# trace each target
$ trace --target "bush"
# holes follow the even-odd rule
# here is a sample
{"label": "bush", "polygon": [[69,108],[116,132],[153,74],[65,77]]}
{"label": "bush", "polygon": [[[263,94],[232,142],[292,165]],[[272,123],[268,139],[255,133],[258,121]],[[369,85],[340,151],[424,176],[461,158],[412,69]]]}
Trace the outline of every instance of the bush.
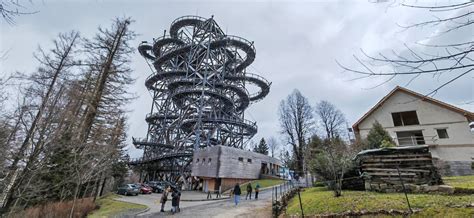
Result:
{"label": "bush", "polygon": [[383,142],[383,141],[387,141],[389,143],[394,144],[394,143],[391,137],[388,132],[384,129],[380,123],[376,121],[373,125],[368,134],[367,137],[368,148],[371,149],[380,148]]}
{"label": "bush", "polygon": [[392,142],[388,140],[384,139],[383,141],[382,139],[381,146],[379,147],[384,148],[388,148],[395,147],[395,144]]}
{"label": "bush", "polygon": [[[69,214],[72,207],[73,201],[67,201],[65,202],[52,202],[41,205],[37,205],[15,213],[11,216],[14,218],[19,218],[26,217],[30,218],[49,217],[69,217]],[[93,198],[84,198],[82,199],[77,199],[75,207],[73,217],[78,218],[86,217],[91,211],[97,209],[97,205],[93,202]]]}

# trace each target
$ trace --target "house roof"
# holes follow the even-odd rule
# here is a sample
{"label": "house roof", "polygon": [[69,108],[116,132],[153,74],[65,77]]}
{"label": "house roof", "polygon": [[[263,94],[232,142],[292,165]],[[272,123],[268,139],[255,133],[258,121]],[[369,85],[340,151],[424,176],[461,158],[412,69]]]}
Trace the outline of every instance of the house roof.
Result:
{"label": "house roof", "polygon": [[361,122],[362,122],[376,110],[382,105],[391,97],[396,93],[398,92],[402,92],[418,98],[424,101],[427,101],[431,103],[447,109],[461,114],[467,118],[468,122],[473,121],[474,121],[474,113],[457,107],[427,96],[399,86],[397,86],[390,92],[385,96],[375,105],[367,112],[355,123],[354,123],[352,127],[353,127],[354,131],[359,131],[358,127]]}

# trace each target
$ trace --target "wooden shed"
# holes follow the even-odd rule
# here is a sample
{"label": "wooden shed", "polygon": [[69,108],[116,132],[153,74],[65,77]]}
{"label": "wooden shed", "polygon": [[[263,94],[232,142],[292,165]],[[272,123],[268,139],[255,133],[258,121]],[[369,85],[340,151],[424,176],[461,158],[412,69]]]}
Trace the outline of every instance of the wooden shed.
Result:
{"label": "wooden shed", "polygon": [[408,146],[404,147],[400,147],[386,148],[366,150],[361,152],[355,157],[359,165],[359,169],[365,181],[365,186],[366,190],[389,192],[401,191],[403,188],[402,184],[425,185],[438,185],[442,184],[441,178],[436,168],[433,164],[432,157],[428,146]]}

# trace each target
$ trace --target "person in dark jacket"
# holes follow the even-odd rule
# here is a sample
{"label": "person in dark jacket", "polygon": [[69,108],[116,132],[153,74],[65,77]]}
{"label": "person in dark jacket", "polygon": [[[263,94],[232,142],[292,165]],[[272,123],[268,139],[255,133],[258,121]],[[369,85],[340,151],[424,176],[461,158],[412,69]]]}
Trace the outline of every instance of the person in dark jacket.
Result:
{"label": "person in dark jacket", "polygon": [[179,207],[181,195],[181,191],[180,190],[182,189],[179,189],[177,193],[178,196],[176,197],[178,198],[177,201],[177,212],[180,212],[180,205]]}
{"label": "person in dark jacket", "polygon": [[236,183],[236,184],[233,191],[234,197],[234,201],[236,206],[237,206],[240,200],[241,190],[239,184],[240,183]]}
{"label": "person in dark jacket", "polygon": [[172,200],[172,209],[171,211],[173,214],[177,212],[178,211],[179,197],[177,189],[173,189],[172,196],[171,194]]}
{"label": "person in dark jacket", "polygon": [[252,192],[252,188],[251,183],[247,183],[249,184],[246,186],[247,193],[246,196],[246,200],[247,200],[248,196],[251,201]]}

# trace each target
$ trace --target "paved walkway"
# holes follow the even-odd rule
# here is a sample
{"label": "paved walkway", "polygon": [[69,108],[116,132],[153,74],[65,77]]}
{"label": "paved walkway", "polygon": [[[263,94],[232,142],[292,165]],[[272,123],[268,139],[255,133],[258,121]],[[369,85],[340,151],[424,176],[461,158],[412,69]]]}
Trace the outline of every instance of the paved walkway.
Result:
{"label": "paved walkway", "polygon": [[[241,196],[241,203],[235,207],[233,199],[206,201],[180,201],[181,212],[173,215],[169,212],[171,209],[171,201],[166,202],[165,213],[159,212],[160,208],[159,201],[161,194],[157,194],[133,196],[124,196],[118,199],[123,201],[140,204],[148,206],[151,209],[145,213],[139,215],[139,217],[151,218],[152,217],[191,217],[195,218],[200,217],[259,217],[271,217],[271,190],[264,190],[259,195],[259,199],[245,200],[245,195]],[[185,195],[189,198],[194,197],[199,197],[201,194],[208,195],[203,193],[199,193],[183,192],[182,197],[183,199]]]}
{"label": "paved walkway", "polygon": [[241,196],[241,202],[239,205],[235,206],[233,199],[221,200],[217,201],[213,201],[204,205],[200,205],[192,206],[185,208],[181,207],[181,212],[173,215],[169,213],[150,213],[144,217],[156,217],[160,216],[173,217],[213,217],[217,218],[240,217],[257,217],[262,218],[267,217],[271,217],[271,190],[267,190],[260,192],[258,201],[254,199],[250,200],[245,200],[245,195]]}
{"label": "paved walkway", "polygon": [[[122,196],[116,200],[145,205],[151,209],[146,212],[139,215],[144,215],[151,214],[159,212],[161,208],[161,204],[159,202],[162,195],[161,193],[152,193],[152,194],[133,196]],[[225,200],[204,201],[194,201],[198,200],[206,199],[207,194],[201,192],[189,191],[183,191],[181,197],[182,199],[191,200],[195,200],[193,201],[181,201],[180,204],[181,209],[200,205],[212,203],[216,201],[223,201]],[[165,205],[165,211],[171,211],[171,195],[169,195],[169,199]],[[212,196],[215,197],[215,195]]]}

